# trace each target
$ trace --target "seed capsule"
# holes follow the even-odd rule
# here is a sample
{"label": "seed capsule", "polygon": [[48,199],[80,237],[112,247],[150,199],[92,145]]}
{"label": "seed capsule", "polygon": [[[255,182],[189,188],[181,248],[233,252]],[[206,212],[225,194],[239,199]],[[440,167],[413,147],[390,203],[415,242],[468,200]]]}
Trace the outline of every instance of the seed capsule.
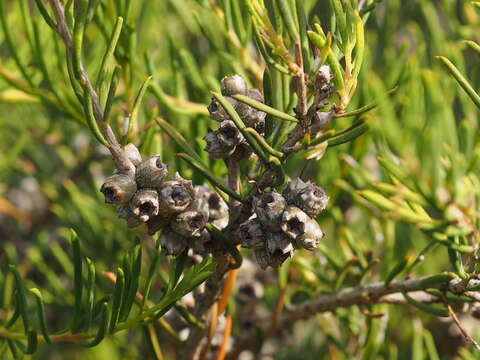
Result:
{"label": "seed capsule", "polygon": [[306,224],[311,220],[309,216],[304,212],[297,207],[293,206],[288,206],[282,216],[282,222],[281,227],[282,231],[292,239],[295,239],[305,233]]}
{"label": "seed capsule", "polygon": [[235,148],[234,146],[228,146],[219,140],[217,132],[210,132],[203,138],[207,144],[204,150],[209,153],[210,157],[214,159],[226,158],[230,156],[233,152]]}
{"label": "seed capsule", "polygon": [[277,232],[281,230],[280,228],[282,217],[283,211],[285,210],[286,204],[285,199],[278,193],[274,191],[265,192],[258,197],[255,197],[253,201],[253,205],[257,216],[262,225],[267,229],[274,232]]}
{"label": "seed capsule", "polygon": [[123,147],[123,151],[125,152],[127,158],[131,161],[134,166],[138,166],[143,160],[141,155],[137,147],[132,143],[129,143]]}
{"label": "seed capsule", "polygon": [[235,75],[231,76],[224,77],[221,81],[221,91],[222,95],[226,96],[230,96],[238,94],[246,95],[247,91],[247,85],[243,77],[239,75]]}
{"label": "seed capsule", "polygon": [[194,239],[190,239],[191,246],[195,253],[203,255],[205,255],[212,252],[212,247],[211,236],[207,229],[203,229],[199,237]]}
{"label": "seed capsule", "polygon": [[247,248],[254,248],[263,247],[265,239],[265,233],[257,217],[253,217],[248,220],[239,226],[238,235],[242,247]]}
{"label": "seed capsule", "polygon": [[[214,98],[212,98],[211,102],[207,108],[209,112],[210,116],[212,120],[221,122],[222,121],[226,120],[230,120],[230,117],[218,101]],[[224,97],[234,106],[234,108],[237,106],[238,102],[237,100],[231,97],[227,96],[228,97]]]}
{"label": "seed capsule", "polygon": [[159,209],[159,204],[158,195],[157,191],[150,189],[143,189],[136,192],[130,202],[130,206],[132,211],[141,221],[146,222],[152,217],[158,215]]}
{"label": "seed capsule", "polygon": [[184,250],[187,245],[188,241],[185,237],[172,230],[171,228],[167,227],[162,232],[159,238],[159,242],[162,247],[167,255],[178,255]]}
{"label": "seed capsule", "polygon": [[282,232],[273,233],[268,231],[266,239],[266,249],[269,254],[273,255],[278,253],[283,255],[287,253],[290,257],[293,254],[294,248],[290,238],[286,234]]}
{"label": "seed capsule", "polygon": [[100,190],[105,196],[105,202],[111,204],[116,204],[116,205],[125,203],[129,201],[137,190],[137,186],[135,182],[132,178],[127,175],[123,174],[114,174],[108,178],[102,186]]}
{"label": "seed capsule", "polygon": [[205,226],[206,222],[204,215],[196,211],[189,210],[179,214],[171,224],[172,229],[181,235],[188,237],[196,237],[200,236]]}
{"label": "seed capsule", "polygon": [[139,218],[134,215],[130,208],[129,204],[124,204],[117,209],[117,213],[119,218],[126,220],[127,224],[128,227],[131,228],[139,226],[142,222]]}
{"label": "seed capsule", "polygon": [[254,253],[255,255],[256,260],[260,267],[264,270],[269,266],[271,261],[270,256],[265,249],[266,248],[257,248]]}
{"label": "seed capsule", "polygon": [[295,205],[313,218],[317,216],[327,205],[329,198],[322,188],[310,182],[304,182],[299,178],[289,182],[284,190],[283,194],[287,202],[291,205]]}
{"label": "seed capsule", "polygon": [[234,122],[230,120],[226,120],[221,122],[220,126],[216,132],[217,138],[224,146],[229,147],[234,147],[244,141],[244,137],[236,126]]}
{"label": "seed capsule", "polygon": [[[237,106],[236,109],[239,115],[247,127],[251,127],[255,129],[258,133],[263,134],[265,130],[265,123],[266,113],[256,109],[244,103],[240,102]],[[259,102],[263,103],[264,101],[263,95],[261,93],[258,89],[253,88],[248,90],[247,96]]]}
{"label": "seed capsule", "polygon": [[146,224],[147,224],[148,233],[149,235],[153,235],[157,232],[163,229],[171,222],[171,218],[160,215],[159,215],[149,218],[149,219]]}
{"label": "seed capsule", "polygon": [[209,222],[216,226],[220,230],[224,228],[228,223],[229,216],[228,211],[228,207],[224,200],[214,191],[205,186],[195,186],[195,201],[193,206],[192,204],[192,208],[202,213],[207,217]]}
{"label": "seed capsule", "polygon": [[322,238],[323,238],[324,234],[317,222],[309,217],[305,212],[294,206],[289,206],[283,214],[282,219],[282,229],[286,235],[293,239],[296,247],[311,250],[315,249]]}
{"label": "seed capsule", "polygon": [[191,181],[184,179],[177,173],[176,173],[173,180],[164,182],[158,191],[159,195],[160,213],[167,214],[179,213],[187,209],[193,201],[195,196],[194,189]]}
{"label": "seed capsule", "polygon": [[163,181],[168,174],[167,167],[162,161],[161,163],[160,156],[156,155],[146,160],[139,164],[136,170],[135,179],[139,187],[146,188],[156,188],[161,186]]}

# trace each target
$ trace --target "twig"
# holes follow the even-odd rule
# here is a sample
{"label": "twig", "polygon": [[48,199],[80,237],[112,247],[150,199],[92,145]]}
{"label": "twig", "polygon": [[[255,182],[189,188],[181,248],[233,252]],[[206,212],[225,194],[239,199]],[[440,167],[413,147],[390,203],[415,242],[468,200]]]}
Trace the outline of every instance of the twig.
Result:
{"label": "twig", "polygon": [[446,307],[450,316],[467,342],[473,344],[476,349],[480,351],[480,346],[471,336],[463,326],[445,297],[443,297],[443,300]]}
{"label": "twig", "polygon": [[[119,170],[127,174],[134,174],[134,166],[128,159],[124,153],[109,124],[103,121],[103,110],[100,104],[99,97],[97,93],[94,89],[88,75],[84,69],[83,63],[79,63],[80,71],[79,78],[78,80],[80,84],[89,94],[92,100],[93,110],[93,114],[103,136],[108,144],[108,148]],[[59,0],[49,0],[52,9],[57,22],[56,26],[56,30],[62,39],[67,49],[68,56],[73,59],[73,51],[72,38],[66,22],[65,13],[63,6]]]}

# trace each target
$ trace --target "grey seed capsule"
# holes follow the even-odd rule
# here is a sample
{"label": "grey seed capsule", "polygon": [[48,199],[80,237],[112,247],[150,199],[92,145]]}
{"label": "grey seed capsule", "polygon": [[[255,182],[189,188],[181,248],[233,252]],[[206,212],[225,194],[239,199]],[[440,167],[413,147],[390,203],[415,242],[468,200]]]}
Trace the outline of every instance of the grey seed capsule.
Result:
{"label": "grey seed capsule", "polygon": [[160,213],[167,214],[179,213],[187,209],[192,203],[195,196],[194,189],[190,180],[183,179],[178,173],[176,173],[173,180],[164,182],[158,191],[159,195]]}
{"label": "grey seed capsule", "polygon": [[307,214],[297,207],[293,206],[288,206],[282,215],[282,219],[281,228],[284,233],[292,239],[295,239],[305,233],[306,224],[311,220]]}
{"label": "grey seed capsule", "polygon": [[105,196],[105,202],[111,204],[122,204],[128,202],[132,197],[137,190],[137,186],[134,180],[130,176],[123,174],[114,174],[107,179],[102,186],[100,190]]}
{"label": "grey seed capsule", "polygon": [[271,259],[270,261],[270,256],[266,250],[265,248],[256,248],[254,252],[256,260],[260,267],[264,270],[270,265]]}
{"label": "grey seed capsule", "polygon": [[207,229],[203,229],[200,234],[199,238],[190,239],[191,246],[195,253],[203,255],[205,255],[211,252],[212,250],[211,236]]}
{"label": "grey seed capsule", "polygon": [[138,165],[136,170],[135,179],[139,187],[144,188],[156,188],[161,186],[163,181],[168,173],[166,164],[162,163],[160,159],[160,156],[156,155],[147,159]]}
{"label": "grey seed capsule", "polygon": [[294,205],[298,207],[314,219],[327,205],[329,198],[325,193],[324,189],[310,182],[304,182],[299,178],[289,182],[286,187],[283,193],[286,200],[290,205]]}
{"label": "grey seed capsule", "polygon": [[133,197],[130,202],[130,206],[132,211],[141,221],[146,222],[152,217],[158,215],[159,209],[159,203],[158,194],[156,190],[148,189],[142,189],[137,191]]}
{"label": "grey seed capsule", "polygon": [[200,236],[205,226],[206,222],[204,215],[196,211],[189,210],[179,214],[171,224],[172,229],[178,233],[184,236],[189,237],[196,237]]}
{"label": "grey seed capsule", "polygon": [[282,231],[280,227],[282,218],[283,211],[285,210],[286,204],[285,199],[278,193],[274,191],[268,191],[270,192],[265,192],[258,197],[253,198],[253,205],[257,216],[260,222],[264,228],[274,232]]}
{"label": "grey seed capsule", "polygon": [[216,132],[210,132],[203,138],[207,144],[204,150],[209,153],[210,157],[214,159],[226,158],[230,156],[234,151],[235,147],[226,145],[220,141]]}
{"label": "grey seed capsule", "polygon": [[166,217],[161,215],[157,215],[148,219],[147,224],[148,233],[149,235],[153,235],[157,232],[163,229],[170,223],[171,219],[170,217]]}
{"label": "grey seed capsule", "polygon": [[303,234],[299,236],[295,239],[294,243],[297,247],[312,251],[316,248],[321,240],[325,235],[318,224],[315,219],[310,218],[305,225],[304,232]]}
{"label": "grey seed capsule", "polygon": [[[212,120],[221,122],[222,121],[231,119],[225,110],[218,101],[214,98],[212,98],[211,102],[207,108],[209,112],[210,116]],[[238,101],[235,99],[231,97],[227,96],[226,99],[236,108]]]}
{"label": "grey seed capsule", "polygon": [[[246,104],[239,102],[236,108],[237,112],[244,122],[247,127],[251,127],[261,134],[263,134],[265,130],[265,123],[266,113],[258,110]],[[253,88],[248,90],[247,96],[259,102],[264,102],[263,94],[257,89]]]}
{"label": "grey seed capsule", "polygon": [[244,141],[244,137],[236,126],[234,122],[230,120],[222,121],[217,131],[216,132],[217,138],[224,146],[229,147],[233,147],[239,144]]}
{"label": "grey seed capsule", "polygon": [[138,217],[134,215],[130,208],[129,204],[124,204],[117,209],[117,213],[119,218],[126,220],[127,224],[128,227],[131,228],[139,226],[142,222]]}
{"label": "grey seed capsule", "polygon": [[242,247],[247,248],[254,248],[263,247],[266,236],[264,231],[257,217],[253,217],[243,223],[239,226],[238,235]]}
{"label": "grey seed capsule", "polygon": [[159,238],[159,242],[162,247],[167,255],[179,255],[186,247],[188,243],[188,239],[172,230],[171,228],[167,227],[162,232]]}
{"label": "grey seed capsule", "polygon": [[125,152],[127,158],[131,161],[134,166],[138,166],[143,160],[141,155],[137,147],[132,143],[129,143],[123,147],[123,151]]}
{"label": "grey seed capsule", "polygon": [[244,79],[241,75],[235,75],[231,76],[224,77],[221,81],[221,91],[222,95],[226,96],[230,96],[238,94],[246,95],[247,91],[247,85]]}
{"label": "grey seed capsule", "polygon": [[203,214],[209,223],[221,230],[225,228],[228,224],[229,216],[228,207],[224,200],[214,191],[205,186],[195,186],[195,200],[191,207],[192,210],[195,210]]}
{"label": "grey seed capsule", "polygon": [[292,253],[293,255],[294,248],[290,238],[284,233],[280,232],[274,233],[268,231],[266,239],[266,248],[267,252],[271,255],[278,253],[283,254],[287,254]]}

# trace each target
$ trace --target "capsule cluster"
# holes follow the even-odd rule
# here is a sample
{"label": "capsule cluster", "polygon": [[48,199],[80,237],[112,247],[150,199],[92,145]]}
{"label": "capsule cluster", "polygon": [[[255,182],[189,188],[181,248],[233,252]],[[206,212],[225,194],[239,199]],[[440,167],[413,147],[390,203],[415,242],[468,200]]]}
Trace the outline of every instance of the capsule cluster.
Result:
{"label": "capsule cluster", "polygon": [[[215,159],[226,158],[234,156],[240,159],[247,158],[251,153],[251,149],[242,134],[231,119],[227,113],[217,100],[214,97],[208,107],[211,119],[220,122],[219,126],[217,130],[209,132],[204,138],[207,144],[205,150],[209,153],[210,157]],[[222,94],[232,105],[246,126],[254,129],[262,136],[265,131],[265,121],[266,113],[258,110],[231,97],[238,94],[247,96],[259,102],[264,102],[263,96],[259,90],[254,88],[248,89],[247,84],[241,75],[234,75],[229,77],[224,77],[221,81],[221,90]]]}
{"label": "capsule cluster", "polygon": [[280,266],[285,260],[292,256],[295,249],[301,249],[312,250],[316,248],[324,235],[315,218],[326,206],[329,198],[322,188],[310,182],[305,182],[300,179],[296,179],[288,182],[282,195],[275,191],[267,191],[254,198],[253,205],[255,213],[250,219],[240,225],[238,234],[242,247],[255,249],[256,260],[263,269]]}
{"label": "capsule cluster", "polygon": [[134,175],[115,173],[105,181],[100,190],[104,194],[106,203],[117,205],[118,216],[126,220],[128,227],[136,227],[144,222],[147,226],[150,236],[161,230],[159,241],[167,254],[177,255],[188,246],[200,253],[208,252],[208,245],[211,237],[205,227],[208,221],[221,230],[228,222],[228,206],[217,193],[204,186],[192,186],[192,182],[181,177],[177,172],[171,180],[166,180],[168,173],[167,166],[163,163],[158,155],[143,160],[137,148],[132,144],[128,144],[123,149],[127,157],[135,167]]}

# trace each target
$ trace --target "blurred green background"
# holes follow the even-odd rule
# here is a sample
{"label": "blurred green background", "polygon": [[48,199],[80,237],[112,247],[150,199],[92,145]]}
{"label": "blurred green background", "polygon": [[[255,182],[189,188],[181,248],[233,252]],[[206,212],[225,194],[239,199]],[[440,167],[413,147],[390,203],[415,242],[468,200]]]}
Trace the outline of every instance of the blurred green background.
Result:
{"label": "blurred green background", "polygon": [[[479,84],[479,54],[462,40],[480,40],[479,9],[468,0],[383,0],[371,12],[366,23],[366,55],[355,94],[347,110],[352,110],[381,98],[380,105],[369,114],[370,131],[353,142],[329,149],[321,160],[306,165],[304,154],[295,155],[288,163],[288,174],[293,178],[301,174],[324,187],[332,199],[327,209],[318,220],[327,234],[320,250],[313,254],[298,251],[294,259],[278,273],[252,274],[265,280],[265,295],[258,306],[272,309],[279,294],[279,277],[289,277],[287,302],[295,303],[324,291],[384,279],[389,270],[408,254],[414,258],[429,244],[429,236],[412,220],[368,203],[356,190],[378,190],[378,181],[391,183],[387,172],[378,163],[377,156],[389,156],[437,206],[424,206],[430,216],[459,222],[458,208],[468,214],[465,218],[478,220],[479,166],[478,109],[434,56],[447,56],[477,89]],[[134,246],[134,235],[142,237],[146,270],[155,244],[143,229],[128,229],[112,207],[104,203],[98,188],[114,168],[109,155],[89,132],[68,81],[62,45],[40,16],[32,0],[2,1],[3,27],[0,33],[0,268],[0,284],[5,284],[6,264],[18,264],[28,286],[41,288],[46,303],[48,324],[55,331],[63,330],[70,317],[73,300],[72,266],[69,259],[68,228],[74,228],[81,240],[84,254],[96,262],[99,292],[110,293],[113,287],[100,273],[115,270],[126,252]],[[132,106],[136,94],[147,74],[153,74],[152,86],[145,97],[133,137],[145,156],[160,153],[172,172],[176,170],[199,185],[205,180],[174,155],[182,150],[153,121],[158,114],[171,124],[201,153],[204,135],[213,124],[206,111],[211,90],[219,90],[219,80],[226,75],[237,73],[244,75],[252,86],[262,88],[262,64],[255,49],[247,13],[242,1],[172,0],[153,1],[139,0],[132,2],[114,59],[125,68],[110,119],[114,128],[121,132],[125,114]],[[365,317],[357,307],[340,309],[333,314],[320,315],[300,324],[283,338],[273,339],[261,359],[334,359],[385,359],[480,358],[479,353],[466,346],[453,323],[420,313],[416,308],[394,305],[375,305],[368,311],[388,314],[380,319]],[[154,358],[148,331],[141,328],[109,336],[100,346],[88,350],[74,344],[41,345],[34,359],[123,359]],[[89,73],[95,74],[114,24],[116,1],[105,0],[88,28],[85,43],[85,62]],[[414,276],[453,270],[444,246],[433,246],[413,272]],[[328,30],[329,9],[326,1],[308,0],[303,2],[311,24],[316,16]],[[459,314],[473,336],[480,339],[480,323],[467,312]],[[175,359],[175,345],[161,330],[157,330],[167,358]],[[381,259],[371,270],[346,263],[355,256],[366,260]],[[209,160],[203,152],[202,156],[220,179],[226,174],[222,161]],[[243,15],[228,25],[223,13],[233,7]],[[356,119],[340,117],[331,126],[338,130],[348,127]],[[7,347],[0,337],[0,358],[9,358]],[[0,322],[4,323],[9,309],[0,310]],[[398,89],[390,97],[384,94],[396,85]],[[251,331],[235,324],[234,332]],[[290,88],[290,79],[284,75],[284,88]],[[1,296],[0,309],[7,303]]]}

